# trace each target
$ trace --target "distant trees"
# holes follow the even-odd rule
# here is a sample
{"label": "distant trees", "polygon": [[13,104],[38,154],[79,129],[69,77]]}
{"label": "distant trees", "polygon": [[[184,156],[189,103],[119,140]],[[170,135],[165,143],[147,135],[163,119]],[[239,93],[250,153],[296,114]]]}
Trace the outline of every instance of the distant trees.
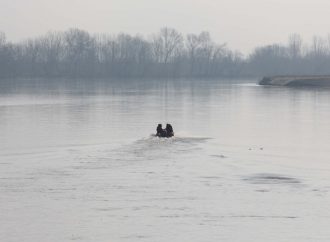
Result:
{"label": "distant trees", "polygon": [[219,45],[213,42],[209,33],[207,32],[202,32],[198,35],[194,34],[188,34],[186,42],[187,55],[189,62],[189,70],[191,76],[201,76],[199,77],[208,76],[227,76],[231,76],[229,69],[227,69],[229,62],[233,65],[238,64],[236,58],[231,51],[227,50],[224,44],[223,45]]}
{"label": "distant trees", "polygon": [[0,46],[3,46],[4,45],[6,41],[6,37],[5,33],[1,32],[0,33]]}
{"label": "distant trees", "polygon": [[302,39],[300,35],[298,34],[292,34],[289,36],[288,51],[289,55],[292,59],[296,59],[301,57],[302,51]]}
{"label": "distant trees", "polygon": [[67,77],[71,78],[146,77],[239,77],[273,75],[330,74],[330,35],[325,38],[315,36],[310,45],[306,45],[299,34],[291,34],[286,45],[282,44],[275,44],[258,47],[253,50],[250,55],[244,57],[241,53],[228,49],[225,44],[218,44],[214,42],[208,32],[191,33],[184,36],[176,30],[172,28],[165,27],[149,38],[138,35],[134,36],[122,33],[115,35],[108,35],[104,34],[92,35],[85,31],[78,29],[72,29],[62,32],[49,32],[43,36],[16,43],[8,42],[4,33],[0,32],[0,78],[25,77]]}
{"label": "distant trees", "polygon": [[183,38],[181,34],[177,31],[174,29],[169,28],[165,27],[166,28],[162,28],[158,34],[154,36],[152,44],[153,52],[154,56],[154,60],[159,63],[163,63],[166,65],[169,61],[173,61],[179,56],[181,51],[183,47]]}
{"label": "distant trees", "polygon": [[151,44],[145,40],[140,36],[132,36],[125,34],[120,34],[116,36],[101,35],[96,37],[96,46],[98,66],[98,72],[97,76],[106,77],[145,77],[148,73],[148,68],[152,63],[152,55]]}
{"label": "distant trees", "polygon": [[277,75],[282,74],[284,75],[289,74],[287,65],[289,60],[287,48],[283,46],[276,44],[272,44],[274,45],[270,45],[256,48],[253,52],[249,57],[249,68],[251,72],[261,76],[264,75]]}
{"label": "distant trees", "polygon": [[63,39],[61,35],[55,32],[48,32],[44,37],[40,38],[39,43],[41,52],[40,55],[40,61],[43,65],[43,70],[45,75],[50,76],[56,76],[60,75],[61,71],[61,61],[62,63],[64,57],[63,54]]}
{"label": "distant trees", "polygon": [[88,32],[77,29],[70,29],[63,34],[63,39],[64,61],[68,75],[74,77],[82,76],[85,77],[93,77],[96,73],[97,58],[96,47],[96,43],[95,39],[90,36]]}
{"label": "distant trees", "polygon": [[1,32],[0,33],[0,78],[6,77],[13,76],[15,72],[15,50],[13,45],[9,43],[6,42],[6,37],[5,33]]}
{"label": "distant trees", "polygon": [[248,72],[259,75],[257,76],[270,75],[321,75],[330,74],[330,38],[325,39],[318,36],[314,36],[310,45],[304,45],[303,41],[300,35],[296,34],[290,34],[287,45],[274,44],[274,45],[259,47],[254,50],[247,60],[248,66]]}

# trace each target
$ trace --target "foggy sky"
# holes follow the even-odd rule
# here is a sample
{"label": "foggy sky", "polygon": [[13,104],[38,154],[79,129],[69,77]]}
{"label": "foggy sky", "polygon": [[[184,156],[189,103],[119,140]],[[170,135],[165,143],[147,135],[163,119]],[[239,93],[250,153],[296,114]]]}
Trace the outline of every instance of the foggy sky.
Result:
{"label": "foggy sky", "polygon": [[330,31],[329,25],[330,21],[330,1],[326,0],[0,0],[0,30],[6,33],[8,40],[17,41],[25,38],[38,36],[50,30],[65,30],[71,27],[77,27],[93,33],[103,32],[110,33],[126,32],[131,34],[140,33],[147,37],[152,33],[157,32],[160,28],[165,26],[172,27],[183,33],[198,32],[205,30],[210,32],[214,40],[220,43],[227,43],[230,48],[240,50],[246,54],[256,46],[273,43],[286,43],[289,33],[298,33],[302,35],[305,41],[309,42],[313,35],[319,35],[326,36]]}

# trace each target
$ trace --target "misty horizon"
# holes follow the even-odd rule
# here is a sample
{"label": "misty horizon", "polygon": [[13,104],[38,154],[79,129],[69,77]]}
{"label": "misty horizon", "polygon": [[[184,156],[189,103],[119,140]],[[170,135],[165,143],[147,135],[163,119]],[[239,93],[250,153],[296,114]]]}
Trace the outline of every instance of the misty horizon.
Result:
{"label": "misty horizon", "polygon": [[202,31],[209,31],[217,43],[227,43],[229,48],[238,50],[245,54],[251,52],[255,46],[260,46],[270,43],[276,43],[285,44],[290,33],[296,33],[309,43],[315,35],[325,35],[329,32],[327,24],[330,19],[328,12],[330,2],[322,0],[308,1],[289,0],[291,1],[280,0],[276,1],[272,0],[253,0],[249,1],[239,0],[230,1],[226,0],[215,1],[211,0],[200,1],[196,0],[191,1],[185,0],[178,1],[172,0],[160,0],[156,1],[148,0],[133,1],[125,0],[87,0],[81,1],[73,0],[69,1],[63,0],[54,1],[48,0],[29,0],[25,1],[13,0],[0,0],[0,14],[2,18],[0,25],[0,31],[6,32],[8,39],[15,42],[29,37],[36,37],[50,30],[64,31],[71,27],[82,29],[92,33],[103,33],[107,32],[116,33],[124,32],[133,35],[140,33],[145,36],[156,31],[163,26],[175,27],[179,32],[186,34],[191,33],[198,33]]}
{"label": "misty horizon", "polygon": [[[164,28],[168,28],[178,30],[175,26],[166,26],[166,25],[157,29],[156,32],[142,33],[138,31],[134,33],[127,32],[123,31],[111,32],[96,32],[90,31],[86,29],[75,26],[68,27],[62,30],[50,29],[42,33],[39,33],[35,35],[31,35],[23,36],[19,38],[10,38],[6,32],[0,29],[0,33],[4,34],[7,42],[18,44],[33,39],[37,39],[42,37],[48,34],[55,33],[63,33],[71,29],[78,29],[87,32],[92,36],[100,36],[104,35],[111,36],[117,36],[122,34],[127,35],[134,36],[142,38],[146,40],[151,40],[155,34],[158,30]],[[256,44],[252,45],[251,49],[246,49],[246,50],[238,48],[232,48],[231,42],[221,41],[216,43],[220,44],[225,46],[235,52],[239,53],[242,57],[246,58],[253,53],[254,50],[262,46],[284,45],[288,44],[290,40],[290,36],[295,35],[299,35],[302,41],[301,45],[302,49],[305,49],[315,41],[322,42],[322,46],[330,47],[330,31],[325,33],[319,34],[312,34],[310,39],[306,39],[299,33],[294,31],[282,37],[282,41],[278,42],[271,42],[265,43],[261,45]],[[215,34],[211,32],[206,29],[200,31],[188,33],[178,31],[184,36],[191,34],[198,34],[202,32],[208,32],[214,41]]]}
{"label": "misty horizon", "polygon": [[12,78],[27,77],[31,78],[48,77],[70,77],[99,78],[118,77],[143,78],[147,77],[156,78],[168,78],[195,77],[199,78],[232,77],[258,77],[274,75],[328,75],[330,68],[330,38],[314,37],[312,43],[308,45],[303,43],[303,38],[297,34],[291,34],[288,38],[287,44],[271,44],[256,47],[250,55],[246,56],[237,51],[231,49],[225,44],[214,41],[209,32],[203,31],[197,34],[190,34],[184,35],[175,29],[165,27],[146,38],[142,35],[130,35],[125,33],[117,34],[92,34],[80,29],[69,29],[63,32],[49,32],[41,36],[16,43],[6,42],[6,34],[0,32],[0,78]]}

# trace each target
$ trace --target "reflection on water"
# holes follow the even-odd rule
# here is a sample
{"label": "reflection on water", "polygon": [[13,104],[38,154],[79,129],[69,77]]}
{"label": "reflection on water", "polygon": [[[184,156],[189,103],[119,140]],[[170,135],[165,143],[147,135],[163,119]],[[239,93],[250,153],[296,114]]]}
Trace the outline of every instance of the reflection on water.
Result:
{"label": "reflection on water", "polygon": [[[32,81],[20,80],[0,82],[0,241],[195,241],[328,241],[330,237],[328,227],[330,220],[328,205],[330,201],[329,126],[330,90],[271,87],[260,87],[252,81],[184,80],[167,81],[137,80],[104,81],[40,80]],[[163,139],[149,135],[156,132],[156,124],[172,123],[176,137]]]}

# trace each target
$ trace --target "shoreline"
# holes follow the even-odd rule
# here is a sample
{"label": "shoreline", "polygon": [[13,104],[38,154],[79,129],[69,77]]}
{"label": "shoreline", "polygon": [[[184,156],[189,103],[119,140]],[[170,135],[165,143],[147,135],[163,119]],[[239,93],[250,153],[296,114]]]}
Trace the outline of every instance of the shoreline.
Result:
{"label": "shoreline", "polygon": [[259,80],[259,85],[284,86],[309,86],[330,87],[330,75],[318,75],[320,76],[314,75],[307,76],[269,76],[263,77],[263,78],[260,82]]}

